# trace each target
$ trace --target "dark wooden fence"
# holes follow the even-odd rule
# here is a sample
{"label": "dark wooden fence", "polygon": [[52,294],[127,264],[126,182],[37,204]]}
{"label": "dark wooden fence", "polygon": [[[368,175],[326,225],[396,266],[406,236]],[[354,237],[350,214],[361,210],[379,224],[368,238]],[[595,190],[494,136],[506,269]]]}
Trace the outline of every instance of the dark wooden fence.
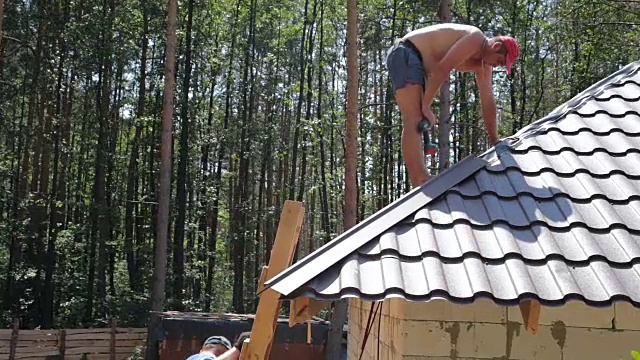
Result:
{"label": "dark wooden fence", "polygon": [[145,345],[147,333],[147,328],[119,328],[113,320],[111,328],[81,329],[24,330],[20,330],[17,321],[12,329],[0,329],[0,360],[49,360],[54,359],[77,360],[83,359],[94,360],[123,360],[132,356],[137,348]]}

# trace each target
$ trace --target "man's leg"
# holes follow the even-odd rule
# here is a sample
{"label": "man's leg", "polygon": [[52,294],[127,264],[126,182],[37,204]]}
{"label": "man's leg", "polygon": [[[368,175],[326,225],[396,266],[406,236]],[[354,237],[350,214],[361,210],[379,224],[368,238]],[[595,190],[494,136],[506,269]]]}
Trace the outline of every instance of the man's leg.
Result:
{"label": "man's leg", "polygon": [[419,84],[408,84],[405,86],[396,90],[395,97],[401,113],[403,127],[401,144],[404,161],[407,167],[410,181],[413,187],[418,187],[430,179],[424,162],[422,133],[418,129],[418,124],[424,117],[421,110],[423,86]]}
{"label": "man's leg", "polygon": [[401,43],[397,40],[387,53],[387,66],[395,92],[395,98],[401,113],[403,128],[401,145],[404,162],[409,174],[409,179],[413,187],[418,187],[430,179],[424,163],[423,132],[419,130],[418,125],[423,118],[422,107],[422,98],[425,76],[422,61],[417,53]]}

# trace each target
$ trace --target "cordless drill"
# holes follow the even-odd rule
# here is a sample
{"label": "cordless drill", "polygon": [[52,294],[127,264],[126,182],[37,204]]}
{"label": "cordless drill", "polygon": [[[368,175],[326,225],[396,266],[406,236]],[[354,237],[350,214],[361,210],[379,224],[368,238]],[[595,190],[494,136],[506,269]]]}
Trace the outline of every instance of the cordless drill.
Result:
{"label": "cordless drill", "polygon": [[423,136],[424,148],[424,155],[436,155],[438,148],[437,144],[431,142],[430,135],[431,125],[429,121],[424,117],[418,124],[418,131],[422,132]]}

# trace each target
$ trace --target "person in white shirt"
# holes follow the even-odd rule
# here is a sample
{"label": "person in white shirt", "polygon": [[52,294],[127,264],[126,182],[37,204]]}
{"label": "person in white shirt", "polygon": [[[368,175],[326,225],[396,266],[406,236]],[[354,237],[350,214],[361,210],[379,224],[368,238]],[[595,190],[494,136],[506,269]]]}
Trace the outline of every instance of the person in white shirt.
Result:
{"label": "person in white shirt", "polygon": [[199,353],[190,356],[187,360],[239,360],[242,348],[245,341],[249,336],[250,332],[242,332],[232,347],[229,340],[223,336],[211,336],[205,340]]}

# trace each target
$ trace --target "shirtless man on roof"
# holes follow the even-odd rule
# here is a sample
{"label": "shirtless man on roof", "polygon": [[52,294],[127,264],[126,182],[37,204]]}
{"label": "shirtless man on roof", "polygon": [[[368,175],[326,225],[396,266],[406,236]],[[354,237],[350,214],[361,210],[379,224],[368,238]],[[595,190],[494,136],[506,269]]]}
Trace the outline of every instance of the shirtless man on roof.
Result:
{"label": "shirtless man on roof", "polygon": [[[496,106],[492,91],[492,67],[505,66],[509,75],[513,62],[519,57],[519,47],[514,38],[505,36],[486,37],[483,32],[474,26],[459,24],[439,24],[415,30],[396,40],[387,53],[387,68],[389,72],[402,118],[403,128],[401,145],[410,180],[414,187],[421,185],[429,179],[422,148],[422,130],[432,127],[438,121],[430,107],[435,95],[452,70],[475,73],[480,96],[485,128],[493,145],[500,140],[497,133],[496,118]],[[438,148],[427,139],[429,146],[424,152],[432,155]],[[425,77],[428,78],[425,89]]]}

